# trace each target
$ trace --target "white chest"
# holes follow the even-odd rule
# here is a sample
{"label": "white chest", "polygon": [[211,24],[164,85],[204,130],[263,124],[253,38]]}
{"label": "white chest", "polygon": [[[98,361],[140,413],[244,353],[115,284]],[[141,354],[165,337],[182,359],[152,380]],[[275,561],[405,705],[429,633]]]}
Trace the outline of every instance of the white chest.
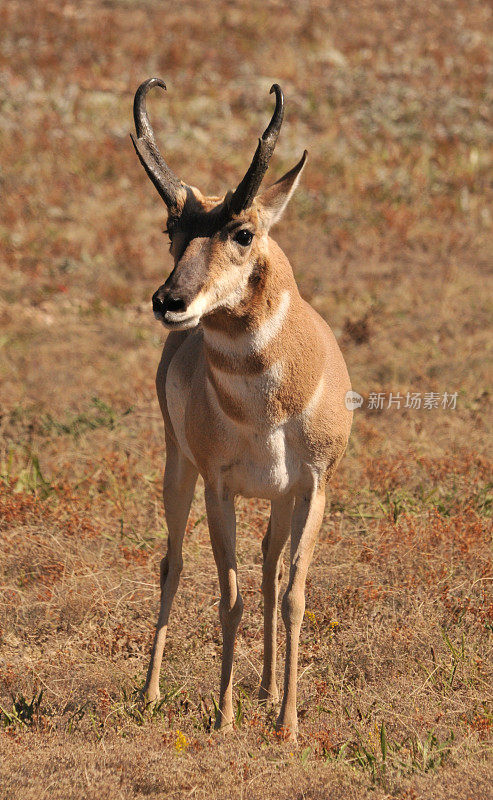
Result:
{"label": "white chest", "polygon": [[230,453],[231,458],[221,465],[221,476],[224,487],[232,493],[247,497],[254,496],[272,499],[286,493],[298,479],[300,471],[300,463],[288,445],[285,424],[269,431],[260,431],[246,438],[240,435]]}

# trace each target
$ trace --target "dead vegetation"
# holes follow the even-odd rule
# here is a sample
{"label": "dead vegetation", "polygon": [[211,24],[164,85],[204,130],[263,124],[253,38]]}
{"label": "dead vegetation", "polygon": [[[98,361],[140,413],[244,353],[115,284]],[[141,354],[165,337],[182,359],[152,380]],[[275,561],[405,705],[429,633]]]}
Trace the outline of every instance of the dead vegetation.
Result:
{"label": "dead vegetation", "polygon": [[[0,781],[2,798],[99,798],[392,798],[404,800],[487,798],[491,779],[491,496],[487,418],[491,245],[490,8],[477,0],[402,3],[384,2],[229,3],[85,2],[54,4],[6,0],[0,10],[1,183],[0,252]],[[286,91],[287,115],[271,175],[277,178],[307,146],[310,159],[299,191],[276,235],[294,265],[302,292],[332,325],[342,343],[355,390],[366,399],[355,420],[350,446],[332,487],[331,504],[309,580],[300,669],[300,748],[293,750],[273,734],[272,717],[255,702],[262,654],[260,548],[269,510],[263,501],[238,502],[240,579],[246,606],[236,654],[236,727],[228,740],[212,734],[220,645],[217,584],[200,491],[194,501],[185,550],[185,570],[173,614],[162,682],[163,701],[151,716],[139,703],[157,606],[158,566],[166,538],[160,496],[164,441],[153,381],[164,333],[150,314],[149,298],[169,268],[160,208],[130,148],[131,104],[136,85],[153,73],[168,82],[168,97],[149,102],[168,159],[186,179],[212,193],[236,184],[264,121],[266,92],[276,78]],[[369,393],[457,392],[457,408],[368,408]]]}

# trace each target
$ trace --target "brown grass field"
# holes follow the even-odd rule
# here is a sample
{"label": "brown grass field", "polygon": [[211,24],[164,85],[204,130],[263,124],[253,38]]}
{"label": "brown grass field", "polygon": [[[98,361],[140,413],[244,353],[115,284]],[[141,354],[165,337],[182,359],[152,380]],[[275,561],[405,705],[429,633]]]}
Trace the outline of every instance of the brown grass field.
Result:
{"label": "brown grass field", "polygon": [[[491,6],[483,0],[266,0],[170,3],[153,0],[82,0],[75,2],[4,0],[0,5],[0,769],[0,800],[172,798],[299,800],[480,800],[491,796],[493,598],[488,437],[492,249]],[[261,544],[269,509],[264,501],[238,501],[240,583],[246,604],[235,659],[236,725],[227,738],[211,731],[219,682],[220,637],[217,576],[208,540],[201,483],[194,501],[185,548],[185,568],[172,615],[162,678],[162,702],[151,714],[139,702],[158,605],[158,567],[167,539],[160,495],[165,443],[153,379],[166,332],[152,317],[149,298],[171,269],[160,201],[135,157],[129,138],[133,92],[142,80],[157,73],[167,81],[169,94],[150,96],[149,109],[167,159],[182,177],[211,195],[237,184],[272,108],[271,82],[280,81],[286,96],[286,118],[269,174],[276,179],[308,148],[309,160],[301,185],[275,235],[292,263],[302,293],[329,322],[341,344],[355,389],[366,399],[356,414],[349,448],[336,476],[309,579],[300,658],[298,748],[275,737],[273,717],[256,703],[262,656]],[[458,393],[456,408],[388,408],[389,392]],[[368,408],[370,392],[385,392],[384,409]]]}

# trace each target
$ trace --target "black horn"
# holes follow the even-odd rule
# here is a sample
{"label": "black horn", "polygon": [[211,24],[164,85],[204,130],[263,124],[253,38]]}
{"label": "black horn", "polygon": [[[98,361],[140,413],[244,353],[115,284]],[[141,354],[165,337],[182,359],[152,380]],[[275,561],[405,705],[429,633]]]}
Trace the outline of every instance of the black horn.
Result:
{"label": "black horn", "polygon": [[146,107],[146,96],[151,87],[158,86],[166,90],[166,86],[163,80],[159,78],[151,78],[142,83],[136,91],[133,108],[134,119],[137,138],[130,134],[135,149],[141,163],[150,179],[169,209],[176,209],[182,206],[186,197],[186,186],[174,173],[168,166],[160,154],[148,117]]}
{"label": "black horn", "polygon": [[278,84],[274,84],[270,89],[270,93],[276,92],[276,106],[270,122],[259,141],[254,157],[248,170],[232,196],[229,203],[230,213],[237,214],[242,210],[250,207],[257,193],[263,178],[268,168],[270,159],[274,151],[282,124],[284,111],[284,99],[282,91]]}

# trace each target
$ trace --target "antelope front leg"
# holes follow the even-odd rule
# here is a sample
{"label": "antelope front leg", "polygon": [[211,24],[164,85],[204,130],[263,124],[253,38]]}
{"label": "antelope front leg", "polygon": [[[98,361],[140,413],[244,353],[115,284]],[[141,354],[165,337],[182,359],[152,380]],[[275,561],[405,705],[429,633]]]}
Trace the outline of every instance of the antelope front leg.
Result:
{"label": "antelope front leg", "polygon": [[262,548],[264,556],[263,570],[262,591],[264,599],[264,654],[263,671],[259,693],[259,701],[276,703],[279,698],[276,677],[277,635],[277,610],[279,587],[282,576],[282,553],[291,530],[291,521],[293,510],[294,497],[289,496],[272,502],[270,519],[267,533],[262,543]]}
{"label": "antelope front leg", "polygon": [[236,538],[236,524],[233,498],[221,499],[214,490],[206,486],[205,493],[206,506],[211,542],[218,573],[221,596],[219,606],[219,613],[223,637],[223,642],[219,710],[219,714],[216,720],[216,728],[223,730],[231,728],[233,721],[232,684],[234,646],[237,630],[243,611],[243,602],[238,588],[235,550]]}
{"label": "antelope front leg", "polygon": [[163,487],[163,496],[166,520],[169,534],[167,555],[161,560],[160,573],[161,596],[159,616],[144,691],[145,698],[152,704],[160,699],[159,678],[165,643],[169,616],[178,585],[182,568],[182,544],[197,476],[196,469],[178,450],[171,437],[167,437],[167,453]]}
{"label": "antelope front leg", "polygon": [[286,630],[286,655],[283,699],[280,714],[277,721],[277,730],[285,730],[287,738],[295,741],[297,730],[297,714],[296,705],[298,654],[299,636],[305,608],[305,585],[308,568],[312,558],[325,507],[325,492],[323,487],[314,486],[311,492],[306,492],[296,497],[292,527],[289,582],[282,603],[282,615]]}

